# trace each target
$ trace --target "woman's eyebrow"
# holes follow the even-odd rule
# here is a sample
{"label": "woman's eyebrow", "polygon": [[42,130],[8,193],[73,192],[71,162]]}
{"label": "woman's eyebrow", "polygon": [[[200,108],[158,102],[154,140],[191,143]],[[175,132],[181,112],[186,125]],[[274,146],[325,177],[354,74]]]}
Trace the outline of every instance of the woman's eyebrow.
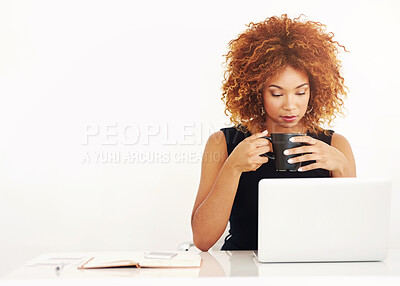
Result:
{"label": "woman's eyebrow", "polygon": [[[270,85],[267,87],[274,87],[280,89],[284,89],[282,87],[275,85]],[[304,83],[300,85],[295,88],[296,89],[297,89],[306,85],[308,85],[308,83]]]}

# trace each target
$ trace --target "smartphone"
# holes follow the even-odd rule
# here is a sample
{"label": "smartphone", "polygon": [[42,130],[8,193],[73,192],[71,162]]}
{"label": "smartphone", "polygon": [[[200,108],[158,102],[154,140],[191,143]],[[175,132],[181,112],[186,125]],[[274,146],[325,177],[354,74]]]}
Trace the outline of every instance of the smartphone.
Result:
{"label": "smartphone", "polygon": [[147,259],[170,259],[178,254],[175,252],[150,252],[148,253],[147,253],[143,256]]}

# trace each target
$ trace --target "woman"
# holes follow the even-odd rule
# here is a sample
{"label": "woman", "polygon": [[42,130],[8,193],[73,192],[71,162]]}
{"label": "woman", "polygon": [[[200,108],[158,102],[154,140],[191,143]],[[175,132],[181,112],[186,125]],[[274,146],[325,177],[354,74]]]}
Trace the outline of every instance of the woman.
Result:
{"label": "woman", "polygon": [[[192,227],[194,243],[201,251],[208,251],[222,235],[229,220],[230,224],[230,231],[221,250],[257,250],[258,181],[263,178],[302,177],[356,177],[355,160],[349,143],[343,136],[321,127],[324,123],[330,123],[341,110],[343,103],[339,96],[346,96],[344,80],[339,71],[341,62],[337,59],[338,48],[343,47],[333,40],[333,34],[324,32],[325,25],[309,21],[305,22],[282,15],[281,17],[272,17],[256,24],[251,23],[248,29],[236,39],[229,43],[230,50],[226,56],[227,66],[223,88],[223,99],[226,105],[225,112],[230,114],[230,118],[235,127],[225,128],[211,135],[206,145],[203,158],[200,184],[192,214]],[[273,161],[261,155],[272,150],[270,142],[263,137],[270,133],[302,133],[308,136],[295,136],[295,142],[305,142],[305,146],[286,150],[285,155],[300,154],[289,163],[303,162],[299,172],[276,172]]]}

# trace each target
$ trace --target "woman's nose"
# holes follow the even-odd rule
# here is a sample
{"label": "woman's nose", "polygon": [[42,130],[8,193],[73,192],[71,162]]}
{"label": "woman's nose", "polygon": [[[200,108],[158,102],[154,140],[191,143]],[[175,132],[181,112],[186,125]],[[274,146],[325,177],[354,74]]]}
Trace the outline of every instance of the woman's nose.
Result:
{"label": "woman's nose", "polygon": [[291,95],[287,95],[285,98],[285,100],[283,108],[286,110],[290,110],[294,109],[295,105],[294,104],[294,97]]}

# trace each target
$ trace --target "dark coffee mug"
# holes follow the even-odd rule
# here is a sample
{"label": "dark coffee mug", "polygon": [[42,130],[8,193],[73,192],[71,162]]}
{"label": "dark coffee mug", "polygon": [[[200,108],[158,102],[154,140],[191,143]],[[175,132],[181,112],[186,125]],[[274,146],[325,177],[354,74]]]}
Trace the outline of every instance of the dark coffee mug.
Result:
{"label": "dark coffee mug", "polygon": [[272,133],[271,136],[266,136],[262,138],[268,139],[272,143],[273,147],[273,157],[267,153],[261,155],[265,156],[270,159],[275,160],[276,171],[288,171],[295,172],[301,167],[301,163],[295,163],[291,164],[287,162],[288,159],[296,157],[302,154],[290,155],[286,155],[283,153],[285,150],[306,145],[307,144],[296,142],[292,142],[288,140],[292,137],[299,136],[306,136],[306,134],[296,133]]}

